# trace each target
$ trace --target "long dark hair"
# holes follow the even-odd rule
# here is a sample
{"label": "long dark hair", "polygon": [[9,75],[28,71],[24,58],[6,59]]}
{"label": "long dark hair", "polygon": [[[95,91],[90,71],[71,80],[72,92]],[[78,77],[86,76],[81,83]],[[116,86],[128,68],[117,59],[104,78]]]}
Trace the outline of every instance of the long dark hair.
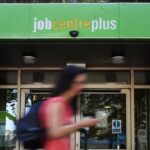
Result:
{"label": "long dark hair", "polygon": [[[70,66],[66,66],[64,69],[59,75],[54,88],[52,94],[53,92],[52,97],[61,95],[64,91],[65,92],[70,89],[72,82],[75,78],[77,75],[84,74],[86,73],[86,69],[84,68],[71,65]],[[74,115],[77,111],[77,94],[76,96],[72,98],[71,103],[72,109],[73,107]]]}

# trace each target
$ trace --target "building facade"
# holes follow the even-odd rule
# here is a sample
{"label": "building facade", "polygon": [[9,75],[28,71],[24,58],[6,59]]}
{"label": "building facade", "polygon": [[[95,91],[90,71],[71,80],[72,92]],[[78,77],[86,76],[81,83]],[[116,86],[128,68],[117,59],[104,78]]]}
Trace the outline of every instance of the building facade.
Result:
{"label": "building facade", "polygon": [[150,102],[150,32],[149,28],[150,24],[149,18],[150,8],[148,1],[128,0],[112,1],[108,0],[86,1],[65,1],[48,1],[32,0],[34,1],[20,0],[0,0],[0,94],[0,150],[23,150],[22,145],[16,139],[16,128],[15,124],[16,120],[28,112],[31,106],[35,103],[50,96],[57,74],[62,70],[65,65],[72,64],[83,66],[87,68],[88,79],[84,91],[78,96],[79,102],[80,110],[74,119],[77,121],[85,117],[97,117],[103,122],[98,126],[86,129],[86,134],[79,132],[72,134],[73,141],[72,145],[74,150],[81,150],[85,147],[89,150],[109,150],[113,149],[136,150],[150,150],[150,109],[149,111]]}

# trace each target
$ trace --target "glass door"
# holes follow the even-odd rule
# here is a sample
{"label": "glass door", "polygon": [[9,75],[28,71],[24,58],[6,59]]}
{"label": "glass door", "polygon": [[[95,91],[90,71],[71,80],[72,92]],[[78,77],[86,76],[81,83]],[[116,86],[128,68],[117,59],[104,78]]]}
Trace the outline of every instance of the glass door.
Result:
{"label": "glass door", "polygon": [[77,115],[76,120],[78,121],[83,118],[88,117],[94,117],[99,119],[100,120],[100,124],[95,127],[86,128],[81,130],[81,131],[76,133],[76,150],[101,150],[118,149],[131,150],[130,136],[130,95],[129,90],[120,90],[122,91],[110,92],[100,92],[90,91],[82,92],[80,95],[80,113]]}
{"label": "glass door", "polygon": [[[49,96],[50,98],[51,91],[50,93],[50,89],[22,89],[21,92],[21,116],[24,116],[30,109],[32,105],[39,101],[47,99]],[[19,148],[20,150],[24,150],[23,146],[22,146],[20,142],[20,146]]]}
{"label": "glass door", "polygon": [[49,96],[50,98],[50,90],[44,89],[45,90],[41,89],[43,90],[37,89],[22,89],[21,92],[22,101],[21,102],[21,114],[24,115],[30,110],[31,106],[37,102],[48,98]]}
{"label": "glass door", "polygon": [[0,150],[13,150],[17,149],[16,138],[16,128],[15,124],[17,116],[17,107],[18,103],[17,98],[17,89],[0,89]]}
{"label": "glass door", "polygon": [[[73,150],[80,150],[84,149],[91,150],[106,150],[118,149],[131,150],[130,143],[131,139],[130,126],[130,94],[129,90],[122,90],[120,91],[110,92],[88,91],[82,92],[79,97],[80,101],[80,111],[78,115],[76,117],[76,121],[78,121],[83,118],[88,117],[95,117],[99,119],[100,119],[101,123],[95,127],[94,127],[83,129],[79,132],[76,132],[76,133],[75,137],[73,134]],[[21,114],[23,115],[28,112],[31,106],[38,101],[45,99],[50,96],[50,92],[51,93],[49,89],[22,89],[21,92]],[[23,149],[21,145],[20,149]]]}

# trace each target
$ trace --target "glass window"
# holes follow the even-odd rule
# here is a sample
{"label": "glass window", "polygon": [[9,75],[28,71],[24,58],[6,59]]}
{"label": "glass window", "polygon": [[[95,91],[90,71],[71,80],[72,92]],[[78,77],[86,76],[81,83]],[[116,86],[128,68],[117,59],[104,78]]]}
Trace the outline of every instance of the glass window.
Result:
{"label": "glass window", "polygon": [[0,71],[0,85],[17,85],[17,71]]}
{"label": "glass window", "polygon": [[135,71],[135,85],[150,85],[150,71]]}
{"label": "glass window", "polygon": [[32,92],[32,90],[29,94],[25,94],[25,112],[23,113],[27,114],[33,104],[38,103],[36,102],[44,100],[48,98],[49,98],[51,93],[50,94],[50,90],[49,92],[47,91],[43,91],[45,90],[38,92]]}
{"label": "glass window", "polygon": [[17,106],[17,90],[15,89],[0,89],[0,149],[3,150],[11,150],[15,149],[16,145],[16,133],[15,135],[16,128],[15,124],[16,120]]}
{"label": "glass window", "polygon": [[59,71],[22,71],[21,82],[21,84],[48,84],[53,83],[56,79],[58,72]]}
{"label": "glass window", "polygon": [[91,83],[110,83],[125,84],[130,84],[130,71],[88,71],[88,82]]}
{"label": "glass window", "polygon": [[[97,150],[102,149],[126,149],[126,95],[124,94],[110,93],[109,95],[108,93],[104,94],[96,92],[92,93],[93,92],[85,92],[80,95],[81,110],[81,118],[90,117],[95,117],[99,119],[100,119],[100,124],[95,127],[86,128],[86,130],[84,134],[81,130],[80,139],[80,147],[82,150],[87,144],[87,149]],[[112,124],[116,124],[113,126],[118,126],[118,131],[116,131],[112,128]],[[87,143],[85,146],[85,142],[87,142]]]}
{"label": "glass window", "polygon": [[139,90],[135,90],[135,142],[136,150],[148,150],[150,149],[149,144],[150,144],[149,141],[150,133],[149,129],[150,121],[149,116],[150,118],[150,110],[149,112],[150,104],[150,90],[142,89],[137,89]]}

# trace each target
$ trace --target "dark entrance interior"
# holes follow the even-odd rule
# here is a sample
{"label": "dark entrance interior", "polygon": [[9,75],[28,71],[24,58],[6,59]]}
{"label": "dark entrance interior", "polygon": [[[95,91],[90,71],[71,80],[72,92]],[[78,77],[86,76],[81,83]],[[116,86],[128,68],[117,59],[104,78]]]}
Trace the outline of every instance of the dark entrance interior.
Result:
{"label": "dark entrance interior", "polygon": [[[89,67],[150,67],[150,41],[146,40],[87,40],[72,39],[68,40],[0,40],[0,67],[60,67],[64,66],[68,62],[84,62]],[[114,51],[119,51],[123,52],[126,58],[124,64],[113,64],[111,58]],[[31,52],[35,54],[37,59],[35,64],[24,64],[22,60],[22,55],[27,52]]]}

